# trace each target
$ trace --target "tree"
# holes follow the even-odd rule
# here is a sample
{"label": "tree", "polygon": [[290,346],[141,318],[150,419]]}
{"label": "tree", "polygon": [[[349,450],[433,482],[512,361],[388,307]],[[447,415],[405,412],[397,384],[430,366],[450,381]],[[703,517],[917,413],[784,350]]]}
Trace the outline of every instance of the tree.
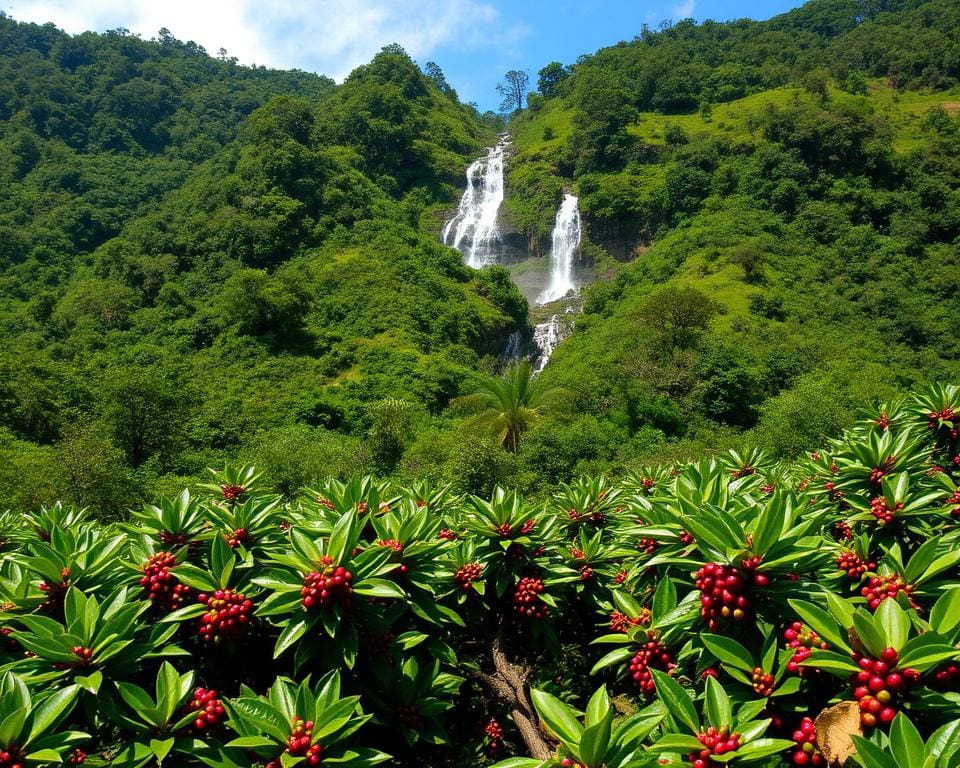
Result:
{"label": "tree", "polygon": [[642,322],[655,329],[659,334],[661,343],[669,349],[686,349],[693,345],[700,331],[704,330],[718,310],[717,304],[699,290],[688,286],[677,287],[668,286],[650,296],[641,308],[639,315]]}
{"label": "tree", "polygon": [[151,457],[158,454],[165,457],[175,456],[182,447],[186,423],[191,412],[193,395],[180,373],[158,365],[144,367],[117,368],[110,372],[109,382],[104,391],[104,420],[111,433],[111,444],[122,451],[130,465],[136,469]]}
{"label": "tree", "polygon": [[529,76],[526,71],[511,70],[504,74],[504,82],[497,85],[496,89],[503,99],[500,106],[501,112],[515,112],[522,109],[524,102],[524,98],[529,82]]}
{"label": "tree", "polygon": [[558,62],[555,61],[548,64],[538,71],[538,79],[537,83],[540,94],[546,98],[552,98],[560,95],[559,86],[567,77],[569,73],[565,67]]}
{"label": "tree", "polygon": [[532,373],[532,365],[528,359],[510,367],[503,377],[484,377],[478,389],[474,394],[455,399],[453,404],[480,411],[468,423],[473,426],[490,428],[501,445],[511,452],[517,452],[522,435],[545,413],[558,407],[567,394],[564,390],[547,384],[543,379],[534,379]]}
{"label": "tree", "polygon": [[440,66],[436,62],[430,61],[424,65],[424,74],[437,85],[441,93],[456,101],[457,97],[456,91],[449,85]]}

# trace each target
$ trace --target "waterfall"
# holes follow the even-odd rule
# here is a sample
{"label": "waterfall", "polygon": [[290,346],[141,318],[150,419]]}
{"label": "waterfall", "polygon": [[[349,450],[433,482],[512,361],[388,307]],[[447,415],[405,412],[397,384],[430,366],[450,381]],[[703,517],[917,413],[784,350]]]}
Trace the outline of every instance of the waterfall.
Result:
{"label": "waterfall", "polygon": [[503,167],[504,151],[510,139],[505,136],[501,138],[497,145],[489,149],[487,156],[474,161],[467,170],[467,187],[460,201],[456,215],[445,223],[442,233],[442,239],[445,244],[460,250],[469,266],[476,268],[495,263],[498,255],[499,231],[497,224],[497,215],[504,196]]}
{"label": "waterfall", "polygon": [[535,361],[534,373],[538,373],[543,370],[558,343],[561,339],[561,332],[559,315],[554,314],[546,322],[535,325],[533,338],[538,350],[538,354]]}
{"label": "waterfall", "polygon": [[542,304],[557,300],[576,290],[572,276],[573,260],[581,239],[581,225],[578,207],[578,198],[566,193],[557,214],[552,235],[552,246],[550,256],[551,268],[550,283],[537,299],[537,303]]}
{"label": "waterfall", "polygon": [[504,362],[511,363],[520,359],[522,355],[523,339],[520,331],[516,330],[511,333],[506,342],[501,358]]}

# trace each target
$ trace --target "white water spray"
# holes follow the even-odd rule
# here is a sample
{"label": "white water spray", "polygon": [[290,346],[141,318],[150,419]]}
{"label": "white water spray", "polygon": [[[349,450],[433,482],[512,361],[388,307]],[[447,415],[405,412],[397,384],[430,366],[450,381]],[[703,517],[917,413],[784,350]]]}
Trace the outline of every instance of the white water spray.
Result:
{"label": "white water spray", "polygon": [[535,326],[533,338],[539,352],[535,362],[534,373],[540,373],[547,363],[554,349],[561,339],[559,316],[554,314],[550,319]]}
{"label": "white water spray", "polygon": [[460,250],[469,266],[477,268],[497,262],[500,235],[497,223],[497,215],[504,196],[503,165],[504,151],[510,140],[505,136],[488,153],[486,157],[474,161],[467,170],[467,187],[460,201],[456,215],[447,221],[442,231],[442,239],[445,244]]}
{"label": "white water spray", "polygon": [[581,224],[577,197],[566,193],[557,214],[552,235],[552,246],[550,256],[551,270],[550,283],[537,299],[537,304],[544,304],[564,297],[571,291],[576,290],[572,275],[573,261],[581,240]]}

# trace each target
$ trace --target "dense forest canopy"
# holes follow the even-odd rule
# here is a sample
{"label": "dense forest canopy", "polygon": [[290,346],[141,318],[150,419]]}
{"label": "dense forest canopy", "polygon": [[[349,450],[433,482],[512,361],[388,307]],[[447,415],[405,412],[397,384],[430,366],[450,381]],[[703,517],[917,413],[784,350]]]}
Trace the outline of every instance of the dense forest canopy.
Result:
{"label": "dense forest canopy", "polygon": [[472,270],[436,237],[458,194],[466,164],[494,142],[503,122],[461,103],[434,61],[420,69],[399,46],[389,46],[338,85],[316,74],[243,66],[162,31],[150,42],[122,30],[69,36],[54,27],[0,18],[0,322],[6,343],[0,361],[0,490],[10,505],[27,508],[59,498],[113,512],[233,459],[253,461],[287,494],[322,474],[342,475],[361,469],[383,476],[453,481],[459,490],[486,492],[498,481],[530,490],[583,472],[621,469],[748,441],[789,457],[849,424],[851,408],[922,382],[960,377],[955,320],[959,313],[960,8],[947,0],[818,0],[765,22],[676,22],[567,64],[545,63],[523,108],[512,117],[504,215],[534,243],[547,238],[563,189],[578,193],[585,226],[581,255],[600,279],[583,290],[583,314],[542,375],[546,385],[564,390],[568,406],[537,420],[509,452],[452,402],[484,385],[512,331],[529,333],[528,306],[502,267]]}

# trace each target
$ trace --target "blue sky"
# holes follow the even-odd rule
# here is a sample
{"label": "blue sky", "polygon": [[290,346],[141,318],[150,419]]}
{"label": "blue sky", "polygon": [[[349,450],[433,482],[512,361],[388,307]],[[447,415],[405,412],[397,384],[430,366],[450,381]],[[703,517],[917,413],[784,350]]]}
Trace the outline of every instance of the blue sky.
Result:
{"label": "blue sky", "polygon": [[339,80],[388,43],[399,42],[417,62],[437,61],[463,101],[474,101],[483,109],[496,109],[499,102],[495,87],[508,69],[527,70],[535,84],[537,70],[552,60],[570,64],[579,56],[636,36],[645,22],[655,29],[661,20],[767,18],[800,4],[801,0],[636,0],[632,2],[604,0],[219,0],[0,0],[0,8],[18,20],[52,22],[69,32],[98,31],[123,27],[150,39],[164,26],[181,40],[194,40],[213,54],[222,47],[243,63],[321,72]]}

